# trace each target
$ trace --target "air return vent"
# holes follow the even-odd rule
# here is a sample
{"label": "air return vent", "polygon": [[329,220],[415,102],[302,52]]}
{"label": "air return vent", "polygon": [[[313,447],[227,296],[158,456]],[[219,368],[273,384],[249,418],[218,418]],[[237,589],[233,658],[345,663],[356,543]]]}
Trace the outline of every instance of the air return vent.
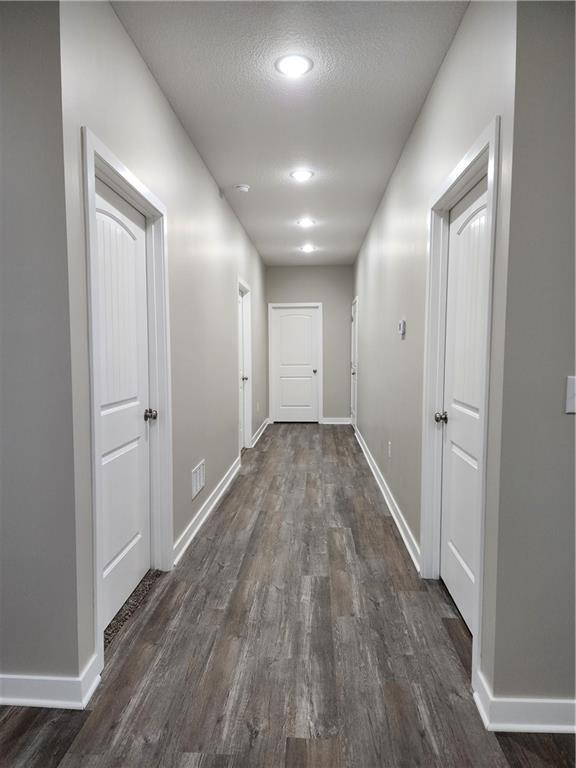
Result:
{"label": "air return vent", "polygon": [[205,460],[202,460],[196,467],[192,469],[192,476],[191,480],[192,484],[191,486],[192,490],[192,499],[194,499],[202,489],[205,484]]}

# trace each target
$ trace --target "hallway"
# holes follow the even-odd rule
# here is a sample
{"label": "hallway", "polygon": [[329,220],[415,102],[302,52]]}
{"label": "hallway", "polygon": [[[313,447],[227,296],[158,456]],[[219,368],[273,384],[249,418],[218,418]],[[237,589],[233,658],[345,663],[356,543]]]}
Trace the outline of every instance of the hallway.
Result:
{"label": "hallway", "polygon": [[5,708],[0,716],[0,766],[13,768],[272,768],[430,768],[570,766],[573,762],[573,737],[497,735],[484,730],[469,689],[470,638],[439,583],[419,580],[350,426],[270,425],[254,449],[244,452],[242,472],[172,574],[158,580],[146,603],[111,644],[101,685],[85,712]]}

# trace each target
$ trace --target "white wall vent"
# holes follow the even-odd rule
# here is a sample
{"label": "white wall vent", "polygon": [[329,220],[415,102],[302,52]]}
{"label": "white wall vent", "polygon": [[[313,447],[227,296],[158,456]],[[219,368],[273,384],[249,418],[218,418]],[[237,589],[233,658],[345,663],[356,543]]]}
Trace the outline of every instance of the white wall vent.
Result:
{"label": "white wall vent", "polygon": [[194,499],[202,489],[205,484],[205,460],[202,460],[196,467],[192,469],[192,499]]}

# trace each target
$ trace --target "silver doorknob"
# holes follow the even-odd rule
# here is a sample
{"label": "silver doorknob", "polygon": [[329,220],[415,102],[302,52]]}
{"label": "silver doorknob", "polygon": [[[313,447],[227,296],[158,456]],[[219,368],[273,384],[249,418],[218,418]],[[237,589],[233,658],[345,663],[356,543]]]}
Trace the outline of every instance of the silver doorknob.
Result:
{"label": "silver doorknob", "polygon": [[448,421],[448,413],[445,411],[441,412],[436,412],[434,415],[434,419],[436,423],[447,423]]}
{"label": "silver doorknob", "polygon": [[158,411],[154,409],[148,408],[144,410],[144,418],[145,422],[146,422],[150,420],[157,420],[158,416]]}

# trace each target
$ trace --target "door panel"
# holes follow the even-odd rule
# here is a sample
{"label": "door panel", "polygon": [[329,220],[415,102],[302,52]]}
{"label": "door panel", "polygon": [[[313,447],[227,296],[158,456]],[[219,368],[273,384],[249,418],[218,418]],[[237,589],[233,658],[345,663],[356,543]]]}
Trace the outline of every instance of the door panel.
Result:
{"label": "door panel", "polygon": [[319,421],[319,374],[321,353],[320,346],[320,306],[303,306],[294,307],[270,306],[270,353],[272,418],[276,421],[299,421],[308,422]]}
{"label": "door panel", "polygon": [[279,314],[280,343],[280,364],[283,366],[312,365],[313,331],[314,318],[310,315],[294,314],[295,315]]}
{"label": "door panel", "polygon": [[252,443],[252,383],[251,379],[252,365],[251,328],[251,292],[239,289],[238,304],[239,350],[239,445],[240,451],[244,448],[250,448]]}
{"label": "door panel", "polygon": [[102,520],[103,583],[102,590],[102,624],[107,625],[150,567],[150,495],[148,427],[143,418],[144,411],[148,406],[148,348],[145,226],[145,218],[99,180],[96,187],[97,252],[94,278],[97,282],[98,305],[97,309],[99,382],[99,423],[101,478],[100,512]]}
{"label": "door panel", "polygon": [[307,407],[311,402],[313,395],[313,382],[312,377],[282,377],[280,380],[280,404],[282,408],[293,407]]}
{"label": "door panel", "polygon": [[358,381],[358,303],[356,299],[352,304],[351,319],[351,422],[355,427],[357,424],[357,403]]}
{"label": "door panel", "polygon": [[484,179],[451,211],[449,247],[444,407],[449,418],[444,430],[442,501],[441,575],[471,631],[474,613],[473,596],[477,565],[475,558],[480,527],[481,483],[483,465],[481,430],[483,418],[486,362],[486,338],[489,303],[489,244],[486,209],[486,179]]}
{"label": "door panel", "polygon": [[245,445],[245,398],[244,365],[244,325],[243,298],[241,294],[238,297],[238,317],[239,339],[239,372],[238,376],[239,388],[239,452]]}

